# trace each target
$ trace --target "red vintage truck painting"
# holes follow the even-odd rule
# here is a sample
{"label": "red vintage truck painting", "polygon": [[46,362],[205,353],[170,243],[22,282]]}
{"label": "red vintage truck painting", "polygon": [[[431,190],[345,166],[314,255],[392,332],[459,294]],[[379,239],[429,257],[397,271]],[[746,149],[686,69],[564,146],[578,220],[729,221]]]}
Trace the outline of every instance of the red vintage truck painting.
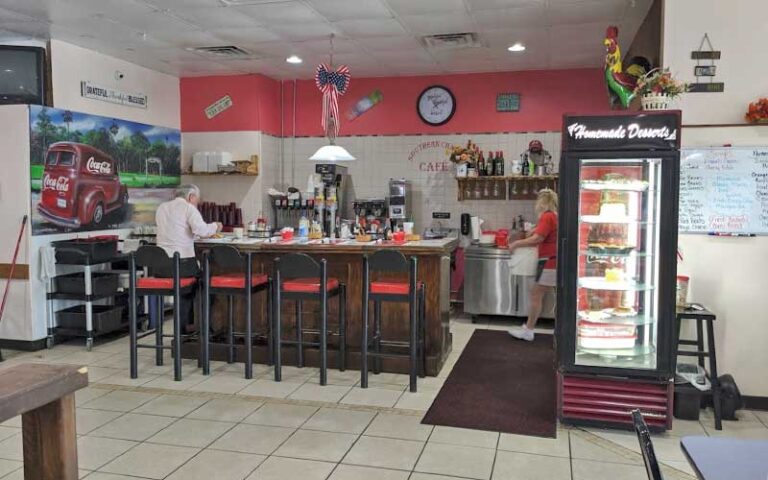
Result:
{"label": "red vintage truck painting", "polygon": [[114,212],[123,211],[128,207],[128,192],[126,187],[120,183],[117,167],[117,162],[101,150],[85,144],[69,142],[60,142],[50,145],[46,155],[42,184],[41,198],[38,207],[38,211],[46,221],[65,228],[94,227],[102,226],[106,217]]}

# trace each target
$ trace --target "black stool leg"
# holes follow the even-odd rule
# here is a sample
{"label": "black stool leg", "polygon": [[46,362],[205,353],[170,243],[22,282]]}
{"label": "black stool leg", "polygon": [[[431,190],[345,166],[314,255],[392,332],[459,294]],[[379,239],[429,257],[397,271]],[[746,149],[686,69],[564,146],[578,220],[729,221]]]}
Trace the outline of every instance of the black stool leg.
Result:
{"label": "black stool leg", "polygon": [[418,320],[419,336],[418,340],[419,356],[419,369],[421,378],[426,378],[426,324],[425,313],[426,307],[425,288],[423,285],[420,290],[419,299],[419,316]]}
{"label": "black stool leg", "polygon": [[280,276],[278,271],[276,278],[273,293],[274,291],[274,299],[272,304],[273,314],[273,326],[274,362],[274,380],[280,382],[282,378],[281,375],[281,352],[282,348],[281,335],[281,297],[280,293],[281,285]]}
{"label": "black stool leg", "polygon": [[373,362],[374,366],[373,367],[374,374],[379,374],[381,371],[381,358],[379,355],[381,352],[381,318],[382,302],[378,300],[374,300],[374,352],[376,355]]}
{"label": "black stool leg", "polygon": [[234,297],[230,295],[227,296],[228,306],[228,331],[227,336],[228,350],[227,363],[232,364],[235,360],[235,356],[234,325]]}
{"label": "black stool leg", "polygon": [[339,353],[338,351],[339,359],[339,370],[343,372],[346,367],[346,291],[346,285],[341,284],[339,288],[339,295],[338,299],[339,305]]}
{"label": "black stool leg", "polygon": [[[327,307],[327,290],[321,294],[320,309],[321,307],[320,342],[320,385],[324,387],[327,383],[327,318],[328,314]],[[324,287],[325,283],[322,284]]]}
{"label": "black stool leg", "polygon": [[130,264],[129,283],[130,287],[129,294],[129,321],[130,349],[130,376],[133,380],[137,378],[138,347],[137,346],[138,335],[137,330],[138,326],[137,324],[138,318],[136,308],[137,299],[136,290],[136,271],[135,258],[131,254]]}
{"label": "black stool leg", "polygon": [[156,356],[156,366],[164,366],[164,350],[161,348],[164,343],[163,333],[164,319],[164,297],[161,295],[157,295],[154,299],[157,306],[157,315],[155,332],[156,340],[155,350]]}
{"label": "black stool leg", "polygon": [[246,321],[245,344],[246,351],[245,366],[245,379],[253,379],[253,337],[252,314],[252,294],[250,286],[251,282],[251,265],[249,262],[246,267],[246,299],[245,303],[246,313]]}
{"label": "black stool leg", "polygon": [[268,351],[267,366],[274,366],[274,349],[273,326],[273,287],[272,280],[269,278],[267,288],[265,292],[266,296],[266,313],[267,317],[266,322]]}
{"label": "black stool leg", "polygon": [[302,320],[303,314],[303,304],[301,300],[297,300],[295,305],[296,325],[296,345],[297,367],[302,368],[304,367],[303,346],[303,324]]}
{"label": "black stool leg", "polygon": [[722,430],[722,416],[721,391],[718,377],[716,357],[714,333],[713,328],[713,323],[711,320],[707,320],[707,330],[708,352],[710,367],[710,377],[712,393],[713,404],[715,415],[715,426],[716,430]]}
{"label": "black stool leg", "polygon": [[203,366],[203,375],[210,375],[210,314],[211,308],[210,287],[209,283],[210,279],[210,275],[207,273],[203,290],[203,314],[202,316],[203,322],[199,335],[202,346]]}
{"label": "black stool leg", "polygon": [[174,365],[174,381],[182,381],[182,374],[181,370],[182,366],[181,351],[181,331],[182,327],[181,318],[181,314],[180,273],[179,268],[178,253],[175,254],[174,269],[174,328],[172,349]]}
{"label": "black stool leg", "polygon": [[362,319],[361,332],[361,341],[360,345],[361,351],[361,388],[368,388],[368,335],[369,313],[369,298],[367,284],[367,279],[365,279],[363,283]]}
{"label": "black stool leg", "polygon": [[[701,319],[696,319],[697,341],[697,348],[698,352],[704,352],[704,345],[705,345],[704,341],[703,320]],[[698,363],[700,367],[705,368],[704,356],[700,355],[698,357]]]}
{"label": "black stool leg", "polygon": [[410,392],[417,392],[417,366],[418,354],[417,339],[419,331],[418,324],[418,292],[411,290],[409,297],[409,322],[410,326],[409,335],[409,356],[410,363],[409,367],[410,381]]}

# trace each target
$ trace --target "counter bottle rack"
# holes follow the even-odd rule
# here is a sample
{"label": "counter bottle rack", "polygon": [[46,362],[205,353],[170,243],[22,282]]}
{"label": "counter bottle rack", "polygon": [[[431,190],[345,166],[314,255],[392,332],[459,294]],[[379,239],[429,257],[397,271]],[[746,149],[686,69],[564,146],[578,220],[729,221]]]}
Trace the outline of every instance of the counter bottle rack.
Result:
{"label": "counter bottle rack", "polygon": [[538,191],[544,188],[548,188],[558,191],[559,175],[529,176],[516,175],[512,176],[489,176],[467,177],[456,177],[458,188],[458,201],[481,200],[536,200]]}

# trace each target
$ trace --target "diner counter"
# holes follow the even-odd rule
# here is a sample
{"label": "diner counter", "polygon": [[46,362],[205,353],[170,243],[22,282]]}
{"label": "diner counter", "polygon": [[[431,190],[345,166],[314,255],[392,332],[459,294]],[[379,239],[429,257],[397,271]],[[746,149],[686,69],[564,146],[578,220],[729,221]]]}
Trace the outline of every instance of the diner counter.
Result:
{"label": "diner counter", "polygon": [[[451,255],[458,245],[456,238],[407,242],[400,244],[389,242],[359,242],[352,240],[325,243],[321,241],[236,239],[227,237],[200,241],[196,245],[199,254],[214,246],[227,245],[252,254],[254,273],[273,274],[274,260],[282,254],[293,253],[305,253],[316,259],[326,258],[329,277],[335,278],[346,285],[347,350],[346,361],[348,369],[360,369],[363,256],[382,249],[394,249],[418,260],[418,280],[425,285],[426,369],[428,375],[437,375],[451,350],[452,340],[449,328]],[[394,341],[408,341],[408,310],[406,304],[384,303],[382,307],[382,339]],[[281,307],[283,339],[296,339],[296,308],[292,302],[284,301]],[[254,332],[265,332],[267,324],[264,294],[258,294],[254,300],[253,312]],[[227,323],[227,301],[218,301],[212,307],[212,321],[215,331],[220,331]],[[313,329],[319,314],[317,302],[305,301],[302,310],[302,321],[305,328]],[[408,369],[408,358],[383,358],[382,371],[387,372],[407,373]],[[338,320],[338,300],[334,298],[329,300],[329,331],[335,331]],[[235,298],[235,327],[237,331],[244,331],[244,303]],[[285,345],[281,351],[285,366],[295,364],[296,347]],[[336,337],[332,337],[328,352],[328,362],[331,367],[337,366],[338,345]],[[305,348],[304,357],[306,366],[319,366],[317,349]],[[260,341],[255,351],[255,358],[258,363],[267,363],[267,342]],[[213,344],[211,350],[212,359],[226,360],[226,347]],[[194,357],[198,349],[192,342],[185,350],[185,356]],[[408,277],[390,276],[386,278],[406,282]],[[306,334],[306,341],[315,341],[314,335]],[[237,361],[242,361],[243,355],[238,348]],[[373,307],[369,320],[373,322]]]}

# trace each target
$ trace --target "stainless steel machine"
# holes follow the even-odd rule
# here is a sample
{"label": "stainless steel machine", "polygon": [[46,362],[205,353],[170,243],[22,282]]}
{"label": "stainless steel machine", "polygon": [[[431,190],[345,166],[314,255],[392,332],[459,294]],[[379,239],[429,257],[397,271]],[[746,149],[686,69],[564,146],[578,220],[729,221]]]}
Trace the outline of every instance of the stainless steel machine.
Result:
{"label": "stainless steel machine", "polygon": [[353,211],[355,215],[355,220],[357,227],[365,233],[374,235],[383,234],[387,223],[387,213],[386,200],[383,198],[373,198],[369,199],[358,199],[353,202]]}
{"label": "stainless steel machine", "polygon": [[395,230],[399,227],[402,227],[402,223],[408,220],[411,213],[411,190],[409,181],[402,179],[390,179],[389,184],[388,211],[388,215],[392,229]]}
{"label": "stainless steel machine", "polygon": [[324,236],[337,237],[340,225],[339,218],[350,218],[352,214],[351,205],[354,199],[354,192],[351,179],[347,172],[347,167],[337,164],[317,164],[315,170],[322,182],[322,188],[316,187],[314,203],[316,218],[322,225]]}
{"label": "stainless steel machine", "polygon": [[[472,315],[499,315],[524,317],[528,316],[529,291],[535,281],[535,276],[518,275],[511,265],[512,255],[507,249],[501,249],[491,246],[470,245],[465,251],[465,279],[472,279],[464,282],[464,311]],[[546,295],[541,317],[546,318],[554,318],[554,295]]]}

